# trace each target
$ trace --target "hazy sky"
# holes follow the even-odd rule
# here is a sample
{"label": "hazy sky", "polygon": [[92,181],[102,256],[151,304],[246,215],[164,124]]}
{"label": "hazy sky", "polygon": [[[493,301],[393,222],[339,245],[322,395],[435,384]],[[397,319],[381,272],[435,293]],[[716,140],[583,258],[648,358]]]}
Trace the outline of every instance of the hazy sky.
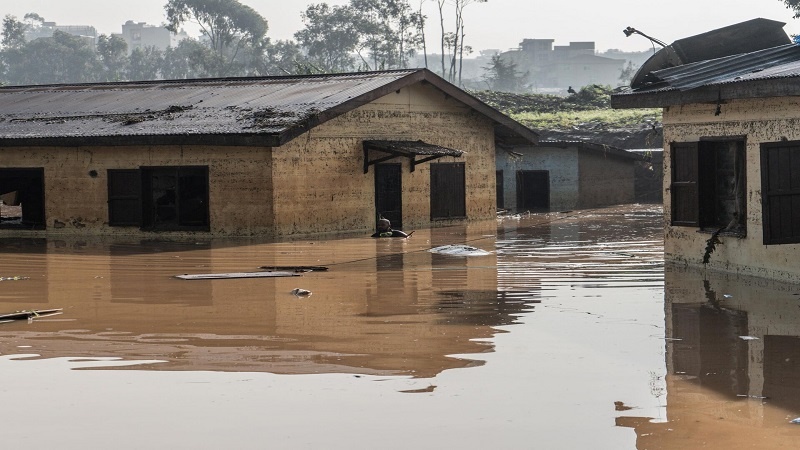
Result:
{"label": "hazy sky", "polygon": [[[632,26],[649,35],[668,43],[678,39],[757,17],[761,17],[786,22],[786,32],[793,35],[800,30],[800,19],[794,19],[781,0],[666,0],[661,2],[644,0],[490,0],[486,3],[471,4],[465,9],[466,43],[477,50],[492,49],[506,50],[517,46],[523,38],[540,38],[555,39],[555,45],[568,45],[570,41],[595,41],[597,50],[616,48],[627,50],[645,50],[651,48],[647,40],[637,34],[627,39],[621,31],[627,26]],[[25,13],[36,12],[47,20],[66,25],[93,25],[102,34],[119,33],[124,22],[130,20],[157,25],[165,21],[164,7],[168,0],[0,0],[0,15],[12,14],[21,19]],[[300,14],[308,5],[323,2],[312,0],[239,0],[256,10],[269,21],[268,36],[274,39],[290,39],[302,25]],[[423,12],[427,15],[430,26],[427,34],[429,41],[438,42],[438,13],[435,0],[422,0]],[[348,0],[327,0],[327,4],[345,4]],[[418,8],[421,0],[411,0],[411,4]]]}

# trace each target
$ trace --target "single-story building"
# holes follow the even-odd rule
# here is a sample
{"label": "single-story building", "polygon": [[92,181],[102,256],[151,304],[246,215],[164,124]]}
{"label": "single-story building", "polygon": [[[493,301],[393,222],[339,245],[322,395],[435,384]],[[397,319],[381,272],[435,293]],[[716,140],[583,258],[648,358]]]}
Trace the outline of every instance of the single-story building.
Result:
{"label": "single-story building", "polygon": [[[645,74],[639,73],[629,91],[611,95],[612,106],[616,108],[662,107],[664,140],[664,202],[666,218],[665,258],[695,265],[707,263],[710,267],[771,278],[800,281],[800,128],[800,48],[783,33],[782,44],[775,46],[775,22],[756,19],[768,30],[763,33],[742,33],[745,47],[739,46],[735,40],[722,41],[729,56],[719,56],[719,40],[707,44],[714,50],[715,58],[682,64],[646,65]],[[751,48],[759,40],[768,47],[758,50]],[[738,36],[733,25],[727,36]],[[746,47],[746,53],[736,53]]]}
{"label": "single-story building", "polygon": [[258,236],[282,236],[372,230],[379,215],[389,218],[395,226],[410,228],[494,218],[496,209],[493,181],[496,145],[536,144],[539,135],[423,68],[350,74],[7,87],[0,88],[0,193],[20,207],[4,207],[0,223],[0,235],[48,236],[52,234]]}
{"label": "single-story building", "polygon": [[552,211],[590,208],[618,204],[633,203],[635,199],[635,163],[644,159],[642,155],[605,145],[582,141],[541,141],[537,146],[520,146],[512,148],[498,148],[497,155],[496,191],[498,208],[520,212],[529,211]]}

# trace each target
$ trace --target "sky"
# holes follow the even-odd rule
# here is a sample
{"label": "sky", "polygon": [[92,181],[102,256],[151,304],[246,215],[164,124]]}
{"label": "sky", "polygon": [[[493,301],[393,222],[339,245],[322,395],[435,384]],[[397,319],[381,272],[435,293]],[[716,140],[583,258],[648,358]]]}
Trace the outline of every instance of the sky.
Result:
{"label": "sky", "polygon": [[[650,42],[637,34],[626,38],[622,31],[628,25],[666,43],[753,18],[760,17],[788,23],[784,29],[791,35],[800,33],[800,19],[794,19],[781,0],[673,0],[657,2],[641,0],[489,0],[485,3],[474,3],[467,6],[464,15],[466,43],[477,51],[493,49],[503,51],[517,47],[523,38],[554,39],[554,45],[566,45],[574,41],[595,41],[597,50],[618,49],[626,51],[639,51],[652,49]],[[122,24],[128,20],[158,25],[165,21],[164,6],[168,0],[0,0],[0,16],[10,14],[21,19],[27,12],[36,12],[47,20],[63,25],[92,25],[102,34],[120,33]],[[292,39],[295,32],[303,27],[301,13],[309,4],[326,3],[333,5],[347,4],[348,0],[239,0],[260,13],[269,23],[268,36],[274,40]],[[429,42],[439,42],[438,11],[435,0],[410,0],[411,5],[418,9],[420,4],[428,17],[427,38]],[[451,24],[453,13],[448,9],[446,19]],[[187,33],[196,34],[196,28],[187,27]]]}

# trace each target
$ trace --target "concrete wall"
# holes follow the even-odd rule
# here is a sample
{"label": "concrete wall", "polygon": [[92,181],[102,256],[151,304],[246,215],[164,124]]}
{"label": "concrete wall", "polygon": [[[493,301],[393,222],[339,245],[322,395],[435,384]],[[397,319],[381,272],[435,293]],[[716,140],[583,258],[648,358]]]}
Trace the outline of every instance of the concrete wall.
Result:
{"label": "concrete wall", "polygon": [[[468,221],[495,218],[495,154],[493,126],[491,122],[430,86],[415,85],[378,99],[315,128],[274,151],[274,179],[275,231],[277,235],[311,234],[338,231],[368,231],[374,229],[375,217],[374,166],[364,175],[363,140],[373,139],[422,140],[429,143],[465,151],[461,158],[446,157],[417,166],[412,174],[407,158],[397,158],[390,161],[402,163],[403,223],[406,230],[430,226],[430,164],[441,162],[465,162],[466,210]],[[380,157],[380,153],[374,151],[372,158]]]}
{"label": "concrete wall", "polygon": [[578,152],[576,148],[560,148],[541,146],[537,147],[524,147],[514,148],[513,152],[522,153],[520,158],[498,149],[497,156],[497,170],[503,170],[504,204],[507,209],[516,210],[517,200],[516,175],[519,170],[544,170],[549,171],[550,185],[550,210],[557,210],[573,209],[577,207],[579,200],[579,191]]}
{"label": "concrete wall", "polygon": [[800,140],[800,98],[731,100],[721,106],[721,115],[715,116],[715,104],[697,104],[669,107],[664,109],[663,117],[665,150],[664,157],[664,206],[666,226],[665,249],[665,258],[695,265],[701,264],[708,234],[698,233],[696,228],[670,226],[671,199],[670,191],[671,156],[669,142],[696,142],[702,137],[721,137],[746,136],[746,228],[747,236],[743,238],[721,236],[722,243],[711,256],[710,267],[730,271],[785,280],[800,281],[800,270],[797,263],[800,258],[800,244],[775,245],[763,246],[761,191],[760,144],[783,140]]}
{"label": "concrete wall", "polygon": [[[26,236],[84,234],[90,229],[92,234],[115,235],[140,234],[167,234],[141,232],[138,227],[108,227],[108,210],[107,169],[135,169],[145,166],[209,166],[209,195],[211,234],[227,235],[269,234],[273,228],[272,217],[271,153],[269,148],[184,146],[159,146],[152,147],[2,148],[2,168],[27,168],[44,167],[46,230],[34,231],[0,230],[0,235],[22,235]],[[171,232],[167,235],[205,234],[201,232]],[[88,175],[91,170],[98,172],[95,178]]]}
{"label": "concrete wall", "polygon": [[619,204],[634,203],[634,161],[630,159],[624,159],[607,155],[594,151],[581,150],[579,159],[580,185],[579,208],[589,208]]}

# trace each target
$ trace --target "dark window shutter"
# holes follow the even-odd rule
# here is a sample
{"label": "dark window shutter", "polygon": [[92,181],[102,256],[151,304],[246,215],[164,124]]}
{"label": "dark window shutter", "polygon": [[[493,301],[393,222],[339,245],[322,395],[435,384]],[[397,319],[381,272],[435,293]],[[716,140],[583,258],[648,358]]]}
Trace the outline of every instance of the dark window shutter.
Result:
{"label": "dark window shutter", "polygon": [[109,226],[140,226],[142,217],[141,192],[141,177],[139,169],[111,169],[107,171],[108,177],[108,200],[109,222]]}
{"label": "dark window shutter", "polygon": [[699,226],[698,187],[698,143],[673,143],[671,147],[671,179],[672,225],[683,226]]}
{"label": "dark window shutter", "polygon": [[786,143],[764,144],[761,148],[762,198],[762,212],[764,244],[777,244],[800,243],[800,142],[788,142]]}
{"label": "dark window shutter", "polygon": [[432,220],[438,219],[461,218],[466,217],[465,174],[465,168],[464,163],[439,163],[437,164],[431,164],[430,180],[431,216]]}

